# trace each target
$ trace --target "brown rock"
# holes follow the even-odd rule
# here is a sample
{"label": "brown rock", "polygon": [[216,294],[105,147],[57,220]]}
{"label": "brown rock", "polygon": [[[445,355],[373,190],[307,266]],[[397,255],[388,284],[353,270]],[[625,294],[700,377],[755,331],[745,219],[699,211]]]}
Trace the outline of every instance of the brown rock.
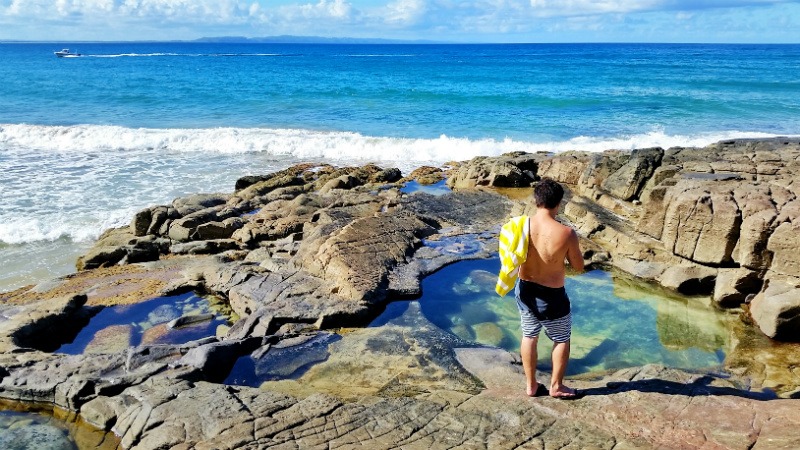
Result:
{"label": "brown rock", "polygon": [[686,295],[700,295],[709,294],[714,290],[715,279],[717,275],[717,270],[712,268],[698,265],[682,265],[668,267],[658,279],[663,286],[674,290]]}
{"label": "brown rock", "polygon": [[800,278],[792,281],[778,281],[772,280],[768,282],[764,290],[755,297],[750,306],[750,310],[752,317],[760,329],[769,337],[780,340],[800,342]]}
{"label": "brown rock", "polygon": [[84,353],[100,353],[109,354],[122,352],[128,349],[131,345],[131,341],[133,330],[132,325],[112,325],[96,332],[94,336],[85,348]]}
{"label": "brown rock", "polygon": [[719,269],[715,284],[713,298],[716,303],[723,307],[736,307],[744,303],[748,295],[758,293],[761,289],[762,285],[762,281],[759,273],[745,268],[737,269]]}
{"label": "brown rock", "polygon": [[663,154],[663,149],[659,148],[643,149],[632,151],[629,161],[603,181],[601,185],[603,189],[607,190],[610,194],[620,199],[628,201],[637,198],[646,181],[652,176],[656,168],[660,165]]}
{"label": "brown rock", "polygon": [[667,248],[677,255],[703,264],[724,264],[732,261],[732,252],[738,240],[741,223],[741,214],[731,193],[723,189],[708,190],[705,186],[699,187],[694,186],[673,195],[669,202],[665,216],[664,228],[661,238]]}

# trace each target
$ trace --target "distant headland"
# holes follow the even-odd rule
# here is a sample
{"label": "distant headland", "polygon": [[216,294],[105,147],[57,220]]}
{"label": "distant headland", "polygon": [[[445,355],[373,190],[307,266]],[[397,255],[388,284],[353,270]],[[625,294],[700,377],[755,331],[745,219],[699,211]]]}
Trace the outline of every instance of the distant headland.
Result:
{"label": "distant headland", "polygon": [[229,43],[280,43],[303,44],[442,44],[451,42],[424,40],[404,40],[373,38],[331,37],[309,36],[279,35],[281,36],[252,37],[236,36],[203,37],[190,42]]}

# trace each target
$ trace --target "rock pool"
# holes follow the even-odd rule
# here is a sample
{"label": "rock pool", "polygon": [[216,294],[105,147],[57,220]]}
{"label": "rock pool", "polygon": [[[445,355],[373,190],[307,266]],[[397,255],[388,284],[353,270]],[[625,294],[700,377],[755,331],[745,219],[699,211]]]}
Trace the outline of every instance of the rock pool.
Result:
{"label": "rock pool", "polygon": [[[421,297],[413,301],[394,301],[366,328],[341,330],[339,336],[325,332],[293,342],[285,342],[278,348],[241,358],[225,383],[264,387],[302,396],[321,391],[343,396],[370,394],[401,396],[444,389],[472,392],[481,389],[456,361],[454,349],[490,345],[518,353],[521,333],[514,295],[501,298],[493,291],[499,262],[495,259],[457,262],[423,279]],[[719,371],[731,346],[730,321],[738,318],[709,306],[707,299],[675,296],[614,273],[596,270],[567,278],[567,289],[573,301],[574,327],[569,375],[605,371],[654,363],[677,368]],[[544,335],[540,341],[540,369],[550,370],[549,341]]]}
{"label": "rock pool", "polygon": [[115,449],[119,447],[119,438],[112,433],[107,433],[90,426],[85,423],[73,413],[58,409],[54,410],[51,406],[38,404],[18,403],[0,400],[0,447],[4,450],[71,450],[92,449],[96,450]]}
{"label": "rock pool", "polygon": [[[136,304],[105,307],[90,319],[88,324],[82,328],[72,342],[63,344],[56,352],[67,354],[98,353],[112,353],[142,344],[181,344],[205,337],[216,335],[219,327],[227,329],[229,317],[224,305],[190,293],[182,295],[159,297]],[[173,326],[171,322],[181,318],[189,318],[189,324]]]}
{"label": "rock pool", "polygon": [[[729,348],[729,321],[732,315],[713,309],[705,298],[689,298],[669,294],[607,271],[595,270],[582,274],[567,277],[566,287],[572,302],[573,320],[572,352],[568,371],[569,375],[656,363],[683,369],[717,369],[722,365]],[[494,290],[499,259],[460,262],[444,268],[422,281],[423,294],[419,301],[424,316],[438,326],[466,340],[499,347],[515,352],[519,350],[521,332],[516,304],[512,293],[501,299]],[[548,371],[550,341],[542,334],[539,346],[540,360],[539,367]]]}

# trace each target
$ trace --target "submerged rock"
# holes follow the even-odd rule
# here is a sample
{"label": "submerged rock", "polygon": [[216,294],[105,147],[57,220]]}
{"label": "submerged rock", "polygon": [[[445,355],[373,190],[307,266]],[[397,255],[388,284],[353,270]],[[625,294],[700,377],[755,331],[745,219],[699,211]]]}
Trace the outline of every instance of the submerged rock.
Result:
{"label": "submerged rock", "polygon": [[133,327],[129,325],[112,325],[96,332],[94,336],[84,349],[84,353],[102,353],[107,354],[120,353],[125,351],[132,345]]}

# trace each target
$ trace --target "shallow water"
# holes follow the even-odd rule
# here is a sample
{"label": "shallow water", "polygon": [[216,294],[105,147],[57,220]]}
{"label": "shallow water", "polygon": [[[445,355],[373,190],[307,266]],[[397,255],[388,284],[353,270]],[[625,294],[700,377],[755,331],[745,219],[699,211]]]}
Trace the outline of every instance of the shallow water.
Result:
{"label": "shallow water", "polygon": [[67,427],[62,423],[52,417],[34,413],[10,411],[0,411],[0,448],[7,450],[75,450],[79,448],[69,434]]}
{"label": "shallow water", "polygon": [[[730,347],[728,325],[731,315],[716,311],[701,299],[671,295],[630,282],[609,272],[597,270],[567,278],[566,289],[571,299],[573,318],[572,352],[568,371],[568,375],[656,363],[683,369],[717,368],[721,366]],[[521,331],[517,307],[512,293],[501,299],[494,291],[499,259],[460,262],[446,267],[422,281],[423,295],[419,300],[424,315],[436,325],[466,340],[500,347],[515,352],[519,350]],[[552,344],[543,332],[540,336],[539,351],[539,368],[550,368],[549,353]]]}
{"label": "shallow water", "polygon": [[53,407],[52,405],[39,403],[15,402],[0,398],[0,449],[7,450],[81,450],[85,449],[100,450],[113,450],[119,448],[120,439],[111,432],[106,432],[88,424],[73,412]]}
{"label": "shallow water", "polygon": [[[227,326],[229,320],[223,306],[191,293],[173,296],[160,297],[136,304],[107,307],[98,312],[70,343],[63,344],[56,352],[68,354],[97,353],[107,353],[121,351],[129,347],[144,344],[180,344],[215,335],[218,327]],[[193,316],[202,314],[213,314],[210,319],[174,328],[168,326],[168,322],[183,316]]]}
{"label": "shallow water", "polygon": [[[441,389],[472,390],[469,374],[461,374],[452,349],[491,344],[518,353],[521,331],[516,303],[512,295],[500,299],[494,291],[499,259],[460,261],[444,268],[422,280],[422,296],[416,301],[393,301],[367,328],[347,330],[341,335],[324,333],[294,347],[276,348],[263,355],[241,357],[224,383],[264,387],[304,396],[320,390],[346,396],[383,393],[387,395],[414,395],[419,391]],[[736,317],[716,310],[703,299],[676,296],[614,273],[596,270],[567,278],[566,287],[572,301],[573,321],[572,350],[568,371],[572,375],[657,363],[676,368],[718,371],[732,346],[730,321]],[[538,368],[550,371],[550,342],[542,333]],[[466,244],[447,238],[443,246]]]}
{"label": "shallow water", "polygon": [[300,378],[307,370],[317,364],[326,360],[330,356],[329,345],[342,339],[338,334],[325,333],[320,334],[298,345],[272,348],[263,355],[247,355],[238,359],[227,378],[224,380],[224,384],[239,385],[257,387],[266,381]]}
{"label": "shallow water", "polygon": [[453,191],[446,185],[446,179],[433,184],[425,185],[415,181],[407,182],[400,190],[402,193],[411,194],[418,192],[422,192],[437,196],[448,194]]}

